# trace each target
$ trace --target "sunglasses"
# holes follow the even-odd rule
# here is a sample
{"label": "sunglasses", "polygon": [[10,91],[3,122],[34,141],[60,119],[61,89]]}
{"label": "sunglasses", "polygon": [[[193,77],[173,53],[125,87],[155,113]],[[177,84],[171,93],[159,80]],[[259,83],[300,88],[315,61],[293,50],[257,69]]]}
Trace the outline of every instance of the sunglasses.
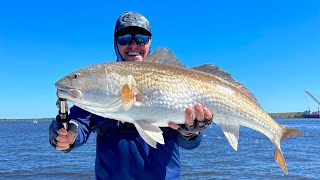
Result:
{"label": "sunglasses", "polygon": [[150,36],[146,35],[137,34],[133,35],[129,34],[127,34],[120,36],[116,37],[117,40],[120,45],[127,45],[131,44],[132,40],[134,39],[137,45],[144,45],[148,44],[149,40],[150,40]]}

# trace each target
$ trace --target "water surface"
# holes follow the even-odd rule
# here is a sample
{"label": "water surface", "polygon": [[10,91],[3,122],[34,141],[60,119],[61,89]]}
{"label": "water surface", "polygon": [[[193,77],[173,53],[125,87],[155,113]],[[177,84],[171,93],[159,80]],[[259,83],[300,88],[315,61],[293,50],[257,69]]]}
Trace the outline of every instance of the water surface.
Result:
{"label": "water surface", "polygon": [[[273,158],[274,147],[270,140],[263,135],[253,130],[243,127],[240,128],[240,138],[238,147],[238,151],[234,151],[227,141],[219,127],[215,125],[205,130],[204,135],[205,136],[199,148],[192,150],[187,150],[181,149],[181,179],[318,179],[320,172],[320,119],[286,119],[277,121],[284,125],[297,128],[303,132],[302,136],[298,137],[294,136],[282,142],[281,146],[289,171],[289,175],[283,175],[282,171]],[[63,153],[59,151],[55,151],[48,143],[48,133],[49,121],[39,121],[36,125],[29,121],[0,121],[0,179],[94,179],[95,143],[95,134],[92,134],[87,144],[68,153]]]}

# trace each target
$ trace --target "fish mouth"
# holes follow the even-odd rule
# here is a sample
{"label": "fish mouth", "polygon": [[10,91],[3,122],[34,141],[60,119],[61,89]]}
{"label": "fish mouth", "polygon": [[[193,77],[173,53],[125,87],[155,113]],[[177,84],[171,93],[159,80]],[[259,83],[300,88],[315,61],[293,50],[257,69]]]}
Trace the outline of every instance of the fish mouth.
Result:
{"label": "fish mouth", "polygon": [[55,87],[56,85],[57,92],[57,96],[58,98],[73,99],[77,99],[83,96],[81,95],[83,94],[81,90],[74,88],[67,87],[58,85],[56,83]]}

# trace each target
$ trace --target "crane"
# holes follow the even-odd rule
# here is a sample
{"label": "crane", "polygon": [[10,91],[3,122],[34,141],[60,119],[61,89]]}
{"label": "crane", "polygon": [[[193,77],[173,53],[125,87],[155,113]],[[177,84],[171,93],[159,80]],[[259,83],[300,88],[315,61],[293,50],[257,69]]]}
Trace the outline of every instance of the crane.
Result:
{"label": "crane", "polygon": [[320,107],[320,101],[314,97],[311,93],[306,90],[304,91],[317,103]]}
{"label": "crane", "polygon": [[305,118],[320,118],[320,111],[319,107],[320,105],[320,101],[316,98],[309,92],[306,90],[304,91],[319,105],[318,108],[318,112],[314,112],[312,113],[309,108],[309,111],[305,111],[304,115],[302,116]]}

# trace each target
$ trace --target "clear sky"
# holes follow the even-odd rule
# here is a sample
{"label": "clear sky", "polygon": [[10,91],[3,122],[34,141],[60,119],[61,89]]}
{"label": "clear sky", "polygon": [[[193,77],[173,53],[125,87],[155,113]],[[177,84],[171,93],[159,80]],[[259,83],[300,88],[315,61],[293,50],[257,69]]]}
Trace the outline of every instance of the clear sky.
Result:
{"label": "clear sky", "polygon": [[248,1],[244,0],[239,1],[233,0],[227,1],[217,0],[177,1],[167,0],[155,1],[147,0],[126,1],[122,0],[112,1],[86,1],[82,0],[72,1],[59,0],[51,1],[42,0],[34,1],[11,0],[0,2],[0,86],[0,118],[31,118],[54,117],[57,113],[54,83],[63,76],[88,65],[106,62],[114,61],[113,36],[114,23],[119,16],[126,11],[136,11],[146,16],[152,24],[153,40],[152,48],[161,47],[169,47],[181,61],[188,67],[211,63],[232,74],[234,78],[248,87],[256,96],[263,108],[268,112],[289,112],[304,111],[310,108],[316,110],[318,106],[303,90],[307,89],[320,99],[320,83],[318,79],[320,75],[320,1],[314,0],[295,1],[289,0]]}

